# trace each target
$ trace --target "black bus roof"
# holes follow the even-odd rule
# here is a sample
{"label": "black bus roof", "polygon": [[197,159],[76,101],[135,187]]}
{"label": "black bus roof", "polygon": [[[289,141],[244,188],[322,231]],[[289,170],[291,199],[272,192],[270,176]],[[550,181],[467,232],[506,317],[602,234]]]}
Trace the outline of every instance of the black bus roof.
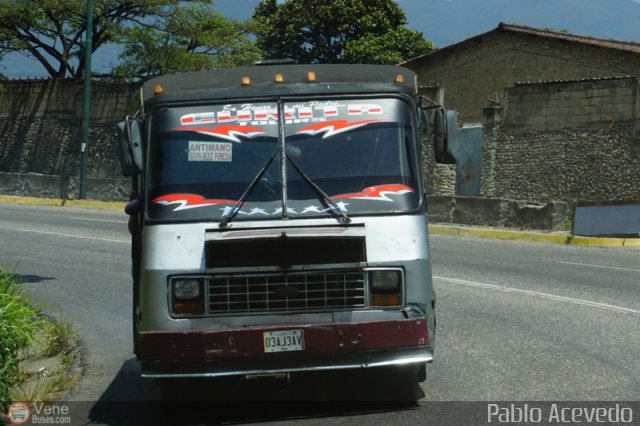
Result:
{"label": "black bus roof", "polygon": [[189,102],[255,98],[275,96],[300,96],[334,94],[343,94],[390,93],[394,92],[417,93],[417,82],[415,73],[405,68],[389,65],[315,64],[275,64],[277,65],[243,67],[165,75],[154,78],[143,84],[143,99],[145,104],[189,103]]}

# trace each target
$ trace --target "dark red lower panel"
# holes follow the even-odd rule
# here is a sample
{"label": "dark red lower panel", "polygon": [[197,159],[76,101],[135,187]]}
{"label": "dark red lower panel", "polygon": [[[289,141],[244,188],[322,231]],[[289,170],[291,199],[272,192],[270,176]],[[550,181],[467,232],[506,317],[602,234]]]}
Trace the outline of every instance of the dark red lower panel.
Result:
{"label": "dark red lower panel", "polygon": [[303,353],[312,354],[352,352],[405,347],[424,346],[429,344],[426,319],[408,319],[404,320],[333,324],[295,325],[241,328],[218,330],[204,330],[177,332],[156,331],[152,332],[141,332],[139,336],[140,348],[140,359],[144,361],[163,361],[210,360],[261,356],[270,357],[272,353],[265,353],[263,343],[263,332],[285,330],[302,330],[304,341]]}

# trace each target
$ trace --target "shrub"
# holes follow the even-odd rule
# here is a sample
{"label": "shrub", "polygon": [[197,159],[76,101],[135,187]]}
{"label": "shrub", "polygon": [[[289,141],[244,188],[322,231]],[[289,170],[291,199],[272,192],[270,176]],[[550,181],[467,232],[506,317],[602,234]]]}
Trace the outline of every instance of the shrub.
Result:
{"label": "shrub", "polygon": [[18,379],[18,358],[21,352],[27,349],[34,340],[37,332],[42,326],[43,322],[40,309],[29,304],[27,295],[22,284],[12,274],[0,269],[0,406],[4,407],[10,400],[9,391]]}

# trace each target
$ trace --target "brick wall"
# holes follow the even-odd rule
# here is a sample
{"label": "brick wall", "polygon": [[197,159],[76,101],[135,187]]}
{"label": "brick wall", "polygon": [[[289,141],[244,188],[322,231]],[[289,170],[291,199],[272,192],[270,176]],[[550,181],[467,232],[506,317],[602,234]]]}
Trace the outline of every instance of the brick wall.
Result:
{"label": "brick wall", "polygon": [[553,82],[526,84],[518,84],[505,90],[503,95],[504,103],[503,116],[505,126],[517,127],[561,128],[600,125],[610,125],[614,127],[616,123],[633,120],[637,99],[637,80],[633,78],[615,78],[611,79],[588,80],[572,82]]}
{"label": "brick wall", "polygon": [[638,117],[638,81],[634,77],[602,80],[521,84],[506,89],[502,109],[496,107],[486,110],[482,189],[484,196],[491,197],[532,200],[596,201],[605,200],[640,200],[640,135]]}

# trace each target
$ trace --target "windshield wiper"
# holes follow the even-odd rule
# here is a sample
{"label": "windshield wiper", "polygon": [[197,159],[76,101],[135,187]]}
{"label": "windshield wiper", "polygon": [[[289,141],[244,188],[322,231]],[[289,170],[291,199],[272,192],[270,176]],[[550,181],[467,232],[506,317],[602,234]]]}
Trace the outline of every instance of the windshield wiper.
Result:
{"label": "windshield wiper", "polygon": [[241,196],[233,206],[231,210],[226,214],[222,217],[219,227],[223,228],[229,225],[229,224],[234,218],[238,213],[242,205],[243,204],[260,181],[263,176],[266,172],[276,156],[280,151],[280,147],[274,151],[274,152],[265,165],[260,169],[258,173],[254,178]]}
{"label": "windshield wiper", "polygon": [[343,210],[332,200],[330,196],[323,191],[311,178],[306,175],[292,158],[287,154],[286,157],[290,162],[296,170],[302,177],[312,188],[317,194],[321,196],[324,201],[329,207],[330,211],[331,211],[338,216],[341,217],[344,223],[350,223],[351,219],[344,210]]}

